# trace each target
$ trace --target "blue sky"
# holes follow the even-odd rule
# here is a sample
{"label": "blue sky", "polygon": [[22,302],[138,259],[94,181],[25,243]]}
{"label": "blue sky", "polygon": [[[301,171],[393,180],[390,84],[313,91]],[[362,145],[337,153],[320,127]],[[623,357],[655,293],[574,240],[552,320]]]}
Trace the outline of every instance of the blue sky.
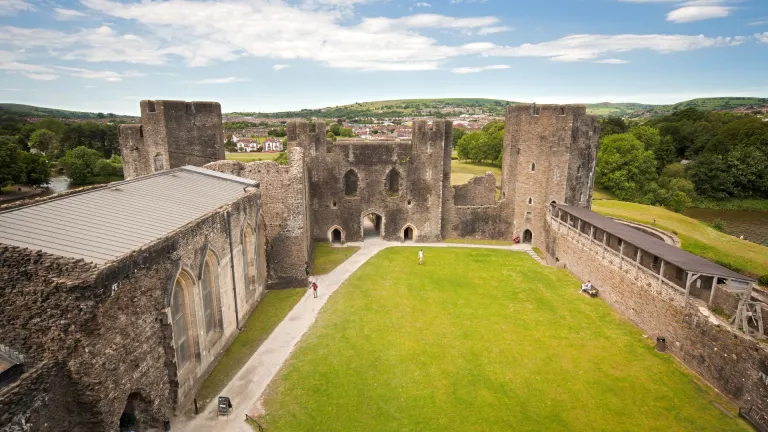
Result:
{"label": "blue sky", "polygon": [[0,101],[69,109],[137,114],[139,99],[215,100],[221,102],[224,111],[272,111],[330,106],[370,100],[439,97],[484,97],[543,103],[635,102],[666,103],[707,96],[768,96],[768,0],[423,0],[419,1],[379,0],[0,0]]}

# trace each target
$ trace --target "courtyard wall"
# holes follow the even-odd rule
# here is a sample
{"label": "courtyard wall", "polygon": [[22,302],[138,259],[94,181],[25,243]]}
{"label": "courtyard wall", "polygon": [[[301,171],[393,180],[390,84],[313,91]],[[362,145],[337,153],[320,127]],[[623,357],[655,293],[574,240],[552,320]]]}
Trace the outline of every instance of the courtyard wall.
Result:
{"label": "courtyard wall", "polygon": [[[766,345],[732,328],[724,321],[708,310],[706,303],[698,299],[692,290],[686,306],[684,290],[628,259],[620,257],[619,253],[571,227],[547,216],[543,245],[551,261],[562,264],[578,278],[591,281],[600,291],[600,297],[654,339],[658,336],[665,336],[668,351],[717,389],[742,407],[755,407],[759,412],[768,413],[768,349]],[[716,292],[714,307],[723,307],[733,298],[719,288]]]}

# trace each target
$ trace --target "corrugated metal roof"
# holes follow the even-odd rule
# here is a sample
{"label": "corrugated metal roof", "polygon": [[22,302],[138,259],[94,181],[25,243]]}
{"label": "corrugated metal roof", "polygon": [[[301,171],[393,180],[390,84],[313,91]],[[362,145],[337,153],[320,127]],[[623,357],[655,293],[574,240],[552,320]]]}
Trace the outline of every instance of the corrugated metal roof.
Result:
{"label": "corrugated metal roof", "polygon": [[618,222],[584,208],[559,204],[556,206],[568,213],[627,242],[645,251],[679,267],[688,272],[705,274],[751,282],[755,280],[676,247],[670,245],[665,242],[624,224]]}
{"label": "corrugated metal roof", "polygon": [[80,258],[96,264],[103,264],[148,244],[198,218],[243,196],[245,187],[259,185],[249,180],[196,167],[186,166],[153,175],[111,184],[107,187],[50,200],[0,213],[0,243],[38,250],[65,257]]}

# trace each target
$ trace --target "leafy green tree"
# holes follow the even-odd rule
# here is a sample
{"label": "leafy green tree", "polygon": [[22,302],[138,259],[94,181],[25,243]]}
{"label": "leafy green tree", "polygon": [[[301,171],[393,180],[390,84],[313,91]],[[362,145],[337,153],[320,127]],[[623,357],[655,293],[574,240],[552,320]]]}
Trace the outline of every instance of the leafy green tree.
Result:
{"label": "leafy green tree", "polygon": [[493,134],[504,130],[504,122],[500,120],[495,120],[497,121],[492,121],[486,124],[482,129],[482,131],[488,134]]}
{"label": "leafy green tree", "polygon": [[656,164],[653,153],[645,149],[643,143],[629,133],[611,135],[602,139],[598,155],[596,183],[598,187],[610,191],[620,199],[631,201],[637,200],[642,196],[646,186],[657,179]]}
{"label": "leafy green tree", "polygon": [[466,130],[462,128],[455,128],[453,129],[452,142],[452,148],[456,149],[459,140],[465,135],[466,135]]}
{"label": "leafy green tree", "polygon": [[38,187],[49,183],[50,179],[50,165],[47,160],[42,154],[19,151],[19,155],[21,174],[20,172],[19,183],[25,184],[31,187]]}
{"label": "leafy green tree", "polygon": [[483,142],[486,136],[483,132],[476,131],[475,132],[471,132],[465,135],[458,141],[457,148],[457,154],[459,159],[464,160],[471,160],[477,162],[481,159],[477,159],[478,153],[477,149],[483,146]]}
{"label": "leafy green tree", "polygon": [[14,183],[19,179],[21,171],[21,164],[19,158],[19,151],[17,145],[10,137],[2,136],[0,139],[0,188]]}
{"label": "leafy green tree", "polygon": [[67,128],[67,124],[55,118],[44,118],[35,123],[36,129],[45,129],[54,132],[57,136],[61,136]]}
{"label": "leafy green tree", "polygon": [[30,136],[29,143],[30,148],[35,149],[45,154],[57,150],[59,143],[57,135],[52,131],[45,129],[38,129]]}
{"label": "leafy green tree", "polygon": [[629,129],[626,123],[623,118],[619,117],[612,117],[614,116],[600,120],[602,132],[601,131],[601,136],[606,137],[611,135],[618,134],[626,133]]}
{"label": "leafy green tree", "polygon": [[727,160],[721,156],[712,154],[703,156],[692,163],[687,169],[687,176],[691,179],[695,186],[696,193],[702,196],[718,199],[724,199],[734,195],[734,187],[733,178],[730,174]]}
{"label": "leafy green tree", "polygon": [[231,152],[235,152],[237,151],[237,147],[230,135],[230,138],[225,142],[224,146],[226,151]]}
{"label": "leafy green tree", "polygon": [[65,156],[58,161],[66,170],[68,176],[74,185],[91,183],[93,181],[93,177],[98,176],[97,171],[97,164],[102,160],[101,154],[97,151],[81,146],[66,152]]}

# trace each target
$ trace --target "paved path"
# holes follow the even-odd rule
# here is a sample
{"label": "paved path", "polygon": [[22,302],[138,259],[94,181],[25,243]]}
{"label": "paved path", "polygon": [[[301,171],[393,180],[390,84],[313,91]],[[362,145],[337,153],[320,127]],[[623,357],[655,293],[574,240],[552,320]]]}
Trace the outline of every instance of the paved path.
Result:
{"label": "paved path", "polygon": [[[230,397],[234,407],[229,417],[217,417],[217,405],[214,399],[199,416],[191,417],[178,417],[172,423],[172,430],[188,432],[254,432],[245,422],[245,413],[254,416],[260,411],[259,400],[267,386],[290,355],[296,345],[315,320],[320,310],[336,289],[365,262],[380,251],[388,247],[411,246],[428,248],[443,247],[483,248],[524,251],[540,262],[544,263],[528,245],[500,246],[465,244],[430,243],[404,243],[386,242],[376,237],[361,243],[348,243],[352,245],[361,246],[360,250],[328,274],[316,277],[319,288],[318,297],[314,299],[310,289],[302,298],[221,393]],[[430,259],[427,251],[426,260]]]}

